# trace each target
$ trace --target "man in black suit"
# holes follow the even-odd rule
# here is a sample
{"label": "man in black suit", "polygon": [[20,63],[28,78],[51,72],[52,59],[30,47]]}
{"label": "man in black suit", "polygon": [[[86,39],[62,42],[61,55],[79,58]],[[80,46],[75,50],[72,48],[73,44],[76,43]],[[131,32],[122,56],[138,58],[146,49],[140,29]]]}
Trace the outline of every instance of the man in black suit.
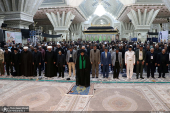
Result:
{"label": "man in black suit", "polygon": [[60,78],[61,76],[61,72],[62,74],[62,78],[64,78],[64,71],[63,67],[65,67],[65,57],[60,50],[59,53],[57,57],[57,61],[55,62],[57,62],[56,66],[57,64],[59,75]]}
{"label": "man in black suit", "polygon": [[8,48],[5,48],[4,59],[5,64],[6,66],[7,76],[9,76],[10,75],[9,72],[9,67],[11,69],[11,76],[13,72],[12,63],[11,56],[12,58],[12,53],[8,51]]}
{"label": "man in black suit", "polygon": [[37,48],[34,48],[33,57],[34,73],[34,75],[37,76],[37,67],[39,71],[39,76],[41,76],[41,64],[42,56],[41,52],[37,51]]}
{"label": "man in black suit", "polygon": [[157,57],[156,53],[154,53],[154,48],[151,48],[150,52],[147,52],[146,56],[146,60],[147,72],[147,78],[149,78],[150,76],[150,70],[151,72],[151,77],[154,78],[155,80],[154,73],[156,64],[157,65],[156,61]]}
{"label": "man in black suit", "polygon": [[14,53],[12,55],[12,63],[15,69],[15,74],[12,75],[15,76],[20,76],[20,66],[21,62],[20,57],[21,59],[21,54],[19,53],[17,48],[14,48]]}
{"label": "man in black suit", "polygon": [[159,49],[159,45],[156,45],[154,52],[157,54],[159,54],[161,51],[161,49]]}
{"label": "man in black suit", "polygon": [[166,68],[168,65],[168,60],[169,62],[167,54],[165,54],[165,48],[164,50],[163,48],[162,53],[158,54],[157,61],[159,69],[159,77],[157,78],[161,78],[161,73],[163,73],[162,77],[165,78],[165,73],[167,68]]}

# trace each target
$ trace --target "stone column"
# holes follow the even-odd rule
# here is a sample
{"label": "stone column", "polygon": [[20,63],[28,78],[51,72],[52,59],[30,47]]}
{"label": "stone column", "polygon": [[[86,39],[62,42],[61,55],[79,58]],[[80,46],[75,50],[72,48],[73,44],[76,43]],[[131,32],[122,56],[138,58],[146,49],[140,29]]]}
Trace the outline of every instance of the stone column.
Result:
{"label": "stone column", "polygon": [[4,20],[5,16],[0,16],[0,28],[2,24],[3,22],[4,24]]}
{"label": "stone column", "polygon": [[70,27],[70,31],[75,34],[74,39],[75,40],[79,40],[77,39],[81,38],[81,33],[82,27],[81,23],[77,23],[79,24],[72,24]]}
{"label": "stone column", "polygon": [[129,23],[121,22],[121,24],[123,27],[122,26],[123,30],[123,35],[124,37],[122,38],[126,38],[128,41],[130,38],[134,38],[133,34],[132,36],[134,29],[135,29],[133,24],[131,23]]}
{"label": "stone column", "polygon": [[147,38],[147,32],[149,31],[152,24],[154,20],[158,13],[159,13],[160,9],[159,9],[155,11],[154,10],[153,8],[151,11],[147,12],[147,9],[146,8],[143,14],[142,14],[139,8],[138,11],[139,12],[137,12],[132,9],[131,10],[128,14],[127,14],[129,18],[130,19],[131,19],[133,24],[135,28],[135,33],[136,31],[138,40],[141,40],[141,42],[145,42]]}
{"label": "stone column", "polygon": [[8,26],[8,27],[17,28],[25,29],[29,29],[29,25],[30,25],[34,22],[33,19],[34,16],[38,9],[41,4],[42,4],[43,0],[1,0],[0,3],[0,11],[1,9],[0,15],[1,15],[5,16],[4,21]]}
{"label": "stone column", "polygon": [[66,40],[67,35],[69,31],[69,28],[72,22],[75,17],[76,16],[72,14],[70,10],[67,14],[64,12],[63,11],[61,18],[59,12],[57,12],[57,15],[52,12],[50,13],[46,13],[47,16],[52,24],[54,28],[54,31],[58,34],[56,35],[62,34],[62,39],[60,41]]}

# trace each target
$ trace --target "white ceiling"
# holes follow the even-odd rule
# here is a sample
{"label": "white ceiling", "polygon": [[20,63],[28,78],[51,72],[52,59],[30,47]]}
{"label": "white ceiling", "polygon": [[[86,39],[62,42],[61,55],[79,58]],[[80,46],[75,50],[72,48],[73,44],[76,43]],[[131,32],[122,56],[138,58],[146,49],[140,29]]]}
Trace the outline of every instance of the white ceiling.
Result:
{"label": "white ceiling", "polygon": [[[46,11],[51,11],[49,10],[53,9],[55,13],[55,9],[56,11],[56,12],[61,10],[68,9],[66,12],[74,9],[76,12],[75,14],[72,10],[72,13],[76,16],[73,22],[74,23],[78,23],[86,21],[87,19],[88,18],[93,15],[99,3],[101,3],[107,12],[111,15],[115,17],[120,21],[127,22],[129,21],[129,17],[128,19],[127,14],[129,12],[131,8],[134,9],[138,9],[138,5],[140,6],[139,8],[140,10],[143,5],[143,9],[147,8],[149,10],[155,8],[153,9],[157,9],[158,6],[160,9],[159,5],[163,4],[162,8],[160,12],[157,17],[161,18],[166,15],[167,16],[163,18],[165,18],[169,17],[169,13],[166,9],[166,6],[165,6],[163,1],[161,0],[81,0],[82,2],[78,7],[74,7],[74,8],[69,5],[67,1],[69,0],[44,0],[44,1],[40,7],[41,9],[37,12],[34,18],[34,19],[39,20],[37,19],[42,19],[42,16],[47,19],[44,13]],[[100,19],[97,20],[96,23],[100,23]],[[105,23],[108,23],[103,19],[102,21]],[[41,11],[43,10],[43,12],[42,13]],[[167,11],[168,12],[165,12],[165,10]],[[38,12],[41,12],[40,14]],[[168,14],[164,14],[167,13],[168,13]],[[161,20],[160,18],[159,21]],[[158,19],[156,22],[157,23]],[[165,1],[167,0],[163,0]]]}
{"label": "white ceiling", "polygon": [[[113,15],[113,16],[117,16],[124,5],[118,0],[81,0],[82,2],[77,9],[79,9],[86,17],[87,18],[92,15],[95,11],[95,10],[99,4],[100,3],[104,6],[105,10]],[[41,6],[40,8],[48,8],[63,7],[70,6],[67,4],[67,0],[44,0],[44,1]]]}
{"label": "white ceiling", "polygon": [[[121,9],[122,9],[123,5],[119,0],[101,0],[101,3],[107,12],[111,13],[113,16],[117,16]],[[88,18],[90,16],[93,14],[100,2],[100,0],[84,0],[80,6],[79,6],[80,8]]]}

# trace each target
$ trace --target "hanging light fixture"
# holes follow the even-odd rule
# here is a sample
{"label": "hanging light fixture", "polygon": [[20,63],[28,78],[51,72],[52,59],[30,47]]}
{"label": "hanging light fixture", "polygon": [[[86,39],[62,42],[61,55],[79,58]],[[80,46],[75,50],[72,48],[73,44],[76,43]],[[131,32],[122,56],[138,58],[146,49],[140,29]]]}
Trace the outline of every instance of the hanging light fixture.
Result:
{"label": "hanging light fixture", "polygon": [[104,8],[101,4],[101,2],[97,7],[94,13],[95,14],[99,16],[101,16],[105,14],[106,12]]}

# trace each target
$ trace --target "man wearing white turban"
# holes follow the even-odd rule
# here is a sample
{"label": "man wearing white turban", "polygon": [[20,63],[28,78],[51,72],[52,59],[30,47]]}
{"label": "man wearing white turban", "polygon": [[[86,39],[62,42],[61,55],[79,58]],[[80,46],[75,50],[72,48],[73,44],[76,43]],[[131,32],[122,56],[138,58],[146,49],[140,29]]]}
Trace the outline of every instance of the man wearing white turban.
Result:
{"label": "man wearing white turban", "polygon": [[23,75],[27,77],[29,76],[33,76],[33,56],[31,52],[27,50],[29,49],[28,48],[26,45],[23,49],[25,50],[21,53],[21,75]]}

